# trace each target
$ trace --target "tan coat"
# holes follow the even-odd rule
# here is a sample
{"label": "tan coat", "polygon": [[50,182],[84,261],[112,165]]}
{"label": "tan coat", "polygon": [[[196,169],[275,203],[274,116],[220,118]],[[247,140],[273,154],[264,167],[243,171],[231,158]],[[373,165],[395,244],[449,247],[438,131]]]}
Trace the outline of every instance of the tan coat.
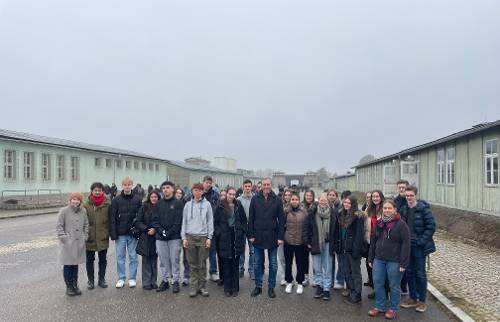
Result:
{"label": "tan coat", "polygon": [[287,206],[285,210],[285,242],[290,245],[306,245],[308,242],[308,236],[309,214],[303,205],[300,205],[298,209],[293,210],[291,206]]}
{"label": "tan coat", "polygon": [[85,207],[74,208],[71,206],[66,206],[60,210],[56,227],[57,237],[60,241],[58,249],[58,263],[61,265],[77,265],[86,262],[86,251],[85,242],[88,237],[88,229],[89,225]]}

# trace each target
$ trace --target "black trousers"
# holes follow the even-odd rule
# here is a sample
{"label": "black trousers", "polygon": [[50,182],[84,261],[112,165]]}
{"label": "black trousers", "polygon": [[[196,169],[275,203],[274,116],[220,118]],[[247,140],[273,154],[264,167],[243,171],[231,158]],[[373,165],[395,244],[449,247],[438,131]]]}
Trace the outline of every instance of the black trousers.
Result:
{"label": "black trousers", "polygon": [[368,278],[368,282],[373,289],[373,277],[372,272],[373,270],[369,265],[368,259],[366,259],[365,264],[367,272]]}
{"label": "black trousers", "polygon": [[142,256],[142,283],[143,287],[146,286],[151,285],[149,286],[157,285],[158,263],[158,256]]}
{"label": "black trousers", "polygon": [[74,279],[77,280],[78,278],[78,265],[64,265],[63,268],[63,275],[65,280],[70,280]]}
{"label": "black trousers", "polygon": [[[94,281],[94,267],[95,255],[95,251],[86,251],[86,269],[88,278],[89,279],[87,280]],[[103,249],[105,250],[97,251],[99,260],[98,267],[98,277],[104,279],[107,265],[107,249]]]}
{"label": "black trousers", "polygon": [[300,284],[304,281],[304,277],[308,263],[307,251],[305,245],[292,245],[284,244],[285,268],[285,279],[288,284],[293,282],[292,270],[292,266],[294,257],[295,257],[296,267],[297,267],[296,282]]}
{"label": "black trousers", "polygon": [[224,275],[223,278],[224,292],[234,293],[239,292],[239,256],[235,256],[235,258],[220,258],[222,271]]}

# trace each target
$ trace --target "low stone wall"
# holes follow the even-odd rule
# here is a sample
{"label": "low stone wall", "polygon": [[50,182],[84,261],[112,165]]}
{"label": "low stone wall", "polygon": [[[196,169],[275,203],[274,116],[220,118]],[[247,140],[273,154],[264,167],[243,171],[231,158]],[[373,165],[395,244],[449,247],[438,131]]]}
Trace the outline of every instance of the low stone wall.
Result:
{"label": "low stone wall", "polygon": [[431,208],[438,227],[454,235],[465,238],[470,239],[489,246],[495,247],[500,249],[500,217],[488,215],[446,207],[431,205]]}

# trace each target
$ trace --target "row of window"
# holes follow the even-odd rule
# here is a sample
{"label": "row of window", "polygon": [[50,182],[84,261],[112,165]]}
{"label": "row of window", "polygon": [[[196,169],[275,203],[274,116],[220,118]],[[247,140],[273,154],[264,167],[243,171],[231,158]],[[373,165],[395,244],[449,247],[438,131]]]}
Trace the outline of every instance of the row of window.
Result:
{"label": "row of window", "polygon": [[[455,184],[455,164],[456,154],[455,147],[447,147],[449,148],[437,150],[437,184],[446,184],[451,185]],[[488,185],[495,185],[499,184],[498,153],[498,139],[493,139],[485,141],[484,152],[484,159],[485,165],[484,169],[485,173],[485,183]]]}
{"label": "row of window", "polygon": [[[4,178],[13,180],[17,178],[17,150],[4,150]],[[36,169],[35,152],[23,152],[23,161],[22,165],[23,173],[23,178],[26,180],[35,180]],[[52,171],[52,155],[47,153],[42,153],[40,165],[41,171],[40,173],[43,180],[51,180],[53,175]],[[63,155],[56,155],[55,161],[56,163],[56,171],[55,175],[58,181],[62,181],[66,179],[66,168],[67,170],[66,157]],[[80,179],[80,158],[75,156],[69,156],[70,179],[76,181]]]}
{"label": "row of window", "polygon": [[[125,160],[125,168],[128,169],[132,169],[132,163],[133,165],[134,170],[139,170],[139,165],[141,165],[141,169],[144,170],[155,171],[159,171],[159,164],[150,163],[142,162],[137,161]],[[104,167],[103,166],[103,159],[96,156],[95,161],[95,167],[100,168]],[[113,164],[113,160],[108,158],[104,159],[104,164],[106,168],[112,168]],[[115,159],[114,161],[115,167],[119,169],[123,168],[123,160]]]}

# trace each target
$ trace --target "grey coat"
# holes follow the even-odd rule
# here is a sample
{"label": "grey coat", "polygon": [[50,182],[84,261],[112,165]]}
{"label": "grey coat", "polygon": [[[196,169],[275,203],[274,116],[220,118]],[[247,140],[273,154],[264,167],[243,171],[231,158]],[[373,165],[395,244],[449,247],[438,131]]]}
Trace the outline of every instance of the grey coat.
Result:
{"label": "grey coat", "polygon": [[58,263],[61,265],[77,265],[86,262],[86,249],[85,242],[88,238],[89,224],[86,211],[84,207],[74,208],[71,206],[66,206],[60,210],[58,217],[56,229],[58,240],[59,238],[58,257]]}

